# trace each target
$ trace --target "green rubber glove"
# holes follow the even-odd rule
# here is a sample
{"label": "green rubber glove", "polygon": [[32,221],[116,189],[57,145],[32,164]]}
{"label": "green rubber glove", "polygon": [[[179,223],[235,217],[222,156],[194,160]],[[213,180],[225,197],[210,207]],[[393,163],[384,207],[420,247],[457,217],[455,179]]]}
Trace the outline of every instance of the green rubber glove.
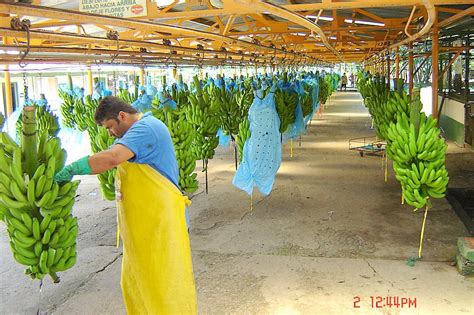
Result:
{"label": "green rubber glove", "polygon": [[59,183],[64,182],[71,181],[74,175],[90,175],[91,173],[91,169],[88,162],[89,156],[86,156],[66,166],[55,175],[54,180]]}

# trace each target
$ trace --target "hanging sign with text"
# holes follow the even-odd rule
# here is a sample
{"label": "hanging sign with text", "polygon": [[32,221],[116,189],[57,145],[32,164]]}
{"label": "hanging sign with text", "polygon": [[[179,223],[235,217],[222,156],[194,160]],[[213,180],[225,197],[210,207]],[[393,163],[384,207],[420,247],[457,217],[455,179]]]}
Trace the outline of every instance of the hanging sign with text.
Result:
{"label": "hanging sign with text", "polygon": [[116,17],[129,18],[147,16],[147,11],[146,0],[79,0],[79,9],[81,12],[85,12],[103,15],[116,16]]}

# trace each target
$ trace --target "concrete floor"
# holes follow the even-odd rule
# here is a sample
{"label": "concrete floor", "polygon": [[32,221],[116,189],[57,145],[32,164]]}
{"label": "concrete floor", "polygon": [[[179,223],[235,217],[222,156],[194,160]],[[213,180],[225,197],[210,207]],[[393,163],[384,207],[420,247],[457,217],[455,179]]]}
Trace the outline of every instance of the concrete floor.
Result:
{"label": "concrete floor", "polygon": [[[210,163],[210,186],[208,196],[201,191],[192,198],[190,235],[200,314],[474,314],[474,279],[460,276],[450,263],[455,253],[457,237],[469,235],[446,200],[437,200],[428,214],[422,260],[413,267],[406,266],[406,259],[417,254],[423,213],[413,213],[409,206],[401,205],[399,185],[389,167],[389,179],[385,184],[381,158],[370,156],[360,157],[358,153],[348,150],[348,139],[373,135],[368,115],[357,92],[335,94],[321,117],[315,117],[300,147],[294,142],[294,156],[290,159],[290,143],[284,146],[283,159],[271,196],[263,197],[255,192],[251,211],[249,196],[235,188],[231,183],[234,172],[232,148],[222,148]],[[4,225],[0,225],[0,288],[0,314],[31,314],[37,311],[61,314],[125,314],[119,286],[121,249],[115,248],[116,211],[114,203],[101,201],[95,177],[84,177],[80,187],[75,212],[79,219],[78,262],[72,270],[63,273],[61,283],[56,285],[47,280],[39,294],[38,282],[31,282],[22,272],[23,268],[14,262],[10,254]],[[474,187],[474,152],[450,144],[447,162],[452,187]],[[416,306],[374,308],[370,301],[377,296],[416,299]]]}

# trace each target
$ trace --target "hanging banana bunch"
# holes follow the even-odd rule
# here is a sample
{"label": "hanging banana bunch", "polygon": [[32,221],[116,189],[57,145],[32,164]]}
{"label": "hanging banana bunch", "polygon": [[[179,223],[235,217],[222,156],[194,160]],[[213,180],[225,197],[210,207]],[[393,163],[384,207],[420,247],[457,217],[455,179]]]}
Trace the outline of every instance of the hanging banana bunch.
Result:
{"label": "hanging banana bunch", "polygon": [[312,99],[311,92],[312,87],[309,85],[305,85],[305,92],[303,96],[301,98],[301,105],[303,113],[303,117],[305,117],[312,113],[313,109],[313,103]]}
{"label": "hanging banana bunch", "polygon": [[430,206],[429,198],[444,198],[449,178],[445,165],[445,158],[447,146],[444,139],[440,135],[440,130],[437,126],[437,120],[420,113],[422,106],[421,101],[417,100],[412,105],[410,118],[404,113],[400,114],[396,123],[391,123],[388,132],[388,138],[389,140],[387,154],[393,161],[393,167],[396,174],[396,178],[401,182],[402,192],[405,201],[418,209],[426,205]]}
{"label": "hanging banana bunch", "polygon": [[4,132],[0,133],[0,217],[6,225],[10,241],[10,246],[14,259],[21,264],[27,266],[25,272],[33,279],[43,279],[48,273],[55,282],[60,281],[56,273],[70,268],[76,263],[76,239],[78,230],[77,219],[72,215],[72,211],[79,182],[75,181],[58,184],[54,182],[54,174],[64,167],[66,152],[62,149],[58,138],[49,136],[47,132],[43,131],[38,140],[34,107],[25,107],[22,116],[23,122],[20,146]]}
{"label": "hanging banana bunch", "polygon": [[5,117],[1,112],[0,114],[0,131],[2,130],[5,122]]}
{"label": "hanging banana bunch", "polygon": [[216,114],[217,109],[215,104],[211,106],[211,98],[209,94],[201,88],[201,85],[197,76],[194,76],[193,81],[197,93],[190,93],[188,96],[189,104],[185,109],[186,120],[193,126],[197,132],[194,143],[191,148],[197,159],[207,160],[212,159],[215,153],[215,149],[218,145],[217,131],[219,127],[219,120]]}
{"label": "hanging banana bunch", "polygon": [[189,91],[184,84],[181,84],[182,88],[179,88],[177,84],[173,84],[171,88],[171,98],[176,102],[178,109],[184,108],[184,107],[188,106],[188,97],[190,92]]}
{"label": "hanging banana bunch", "polygon": [[173,110],[167,107],[153,111],[153,114],[167,125],[169,131],[173,142],[179,169],[179,185],[182,190],[189,193],[192,193],[196,191],[198,187],[197,173],[194,172],[196,165],[196,156],[192,149],[192,145],[195,139],[196,134],[191,124],[187,122],[185,114],[177,110]]}
{"label": "hanging banana bunch", "polygon": [[239,129],[240,115],[240,111],[235,94],[225,88],[225,83],[220,87],[218,87],[213,84],[210,85],[211,104],[211,108],[216,109],[216,114],[219,119],[219,124],[225,134],[230,135],[236,135]]}
{"label": "hanging banana bunch", "polygon": [[[105,128],[96,124],[94,117],[97,108],[100,102],[100,99],[94,99],[89,95],[85,97],[83,123],[87,126],[87,130],[90,140],[91,149],[94,154],[106,150],[115,143],[114,137],[110,135]],[[116,170],[115,168],[97,175],[100,182],[100,185],[103,198],[110,201],[115,199],[115,178]]]}
{"label": "hanging banana bunch", "polygon": [[243,150],[245,142],[249,139],[251,135],[249,121],[248,119],[244,119],[239,125],[239,131],[236,140],[238,152],[239,160],[239,162],[241,162],[243,157]]}
{"label": "hanging banana bunch", "polygon": [[280,133],[284,133],[290,125],[294,123],[296,119],[296,107],[298,103],[298,97],[297,93],[291,92],[293,91],[277,89],[275,93],[275,101],[276,107],[280,120]]}
{"label": "hanging banana bunch", "polygon": [[[367,93],[364,101],[374,121],[378,137],[382,139],[386,139],[387,135],[386,130],[393,119],[391,119],[390,114],[395,114],[392,112],[387,112],[388,109],[386,105],[387,105],[391,92],[387,87],[385,83],[385,79],[378,76],[367,84],[366,91]],[[402,110],[402,112],[406,112],[406,107],[408,103],[408,98],[406,94],[404,94],[404,102],[398,102],[398,98],[396,103],[401,106],[405,106],[405,110]],[[397,93],[391,93],[394,94],[399,94]]]}
{"label": "hanging banana bunch", "polygon": [[66,127],[71,128],[75,128],[76,123],[75,121],[75,117],[74,110],[75,104],[78,100],[74,97],[72,93],[69,93],[60,89],[58,91],[59,96],[62,100],[61,106],[60,107],[60,111],[63,119],[63,123]]}
{"label": "hanging banana bunch", "polygon": [[[50,135],[48,136],[54,137],[58,135],[59,129],[59,120],[57,116],[50,110],[49,106],[39,106],[35,104],[31,104],[36,108],[36,119],[38,131],[41,134],[44,130]],[[21,132],[22,128],[22,114],[20,114],[16,124],[17,134],[17,138],[20,139]]]}
{"label": "hanging banana bunch", "polygon": [[138,98],[139,93],[138,92],[138,85],[139,85],[137,81],[135,81],[134,84],[134,92],[132,93],[130,93],[128,89],[123,88],[119,88],[119,92],[117,96],[128,104],[131,104],[135,102]]}
{"label": "hanging banana bunch", "polygon": [[328,82],[321,77],[319,78],[320,96],[320,102],[321,104],[325,104],[330,94],[329,90],[329,86]]}
{"label": "hanging banana bunch", "polygon": [[235,95],[237,106],[239,110],[239,124],[244,121],[248,117],[248,113],[251,105],[252,105],[254,98],[253,90],[250,85],[245,85],[243,89],[237,90]]}

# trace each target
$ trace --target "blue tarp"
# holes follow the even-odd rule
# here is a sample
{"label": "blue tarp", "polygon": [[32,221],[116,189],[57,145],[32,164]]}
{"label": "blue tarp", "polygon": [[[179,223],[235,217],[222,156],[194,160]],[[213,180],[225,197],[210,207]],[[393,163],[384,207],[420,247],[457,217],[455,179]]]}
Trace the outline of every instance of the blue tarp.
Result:
{"label": "blue tarp", "polygon": [[255,91],[255,97],[248,114],[250,126],[251,136],[244,144],[242,162],[239,166],[233,180],[233,184],[237,187],[252,195],[254,185],[264,195],[268,195],[272,189],[276,174],[281,163],[281,145],[279,128],[280,122],[278,114],[276,110],[274,92],[276,87],[272,87],[270,91],[264,99],[262,90]]}

